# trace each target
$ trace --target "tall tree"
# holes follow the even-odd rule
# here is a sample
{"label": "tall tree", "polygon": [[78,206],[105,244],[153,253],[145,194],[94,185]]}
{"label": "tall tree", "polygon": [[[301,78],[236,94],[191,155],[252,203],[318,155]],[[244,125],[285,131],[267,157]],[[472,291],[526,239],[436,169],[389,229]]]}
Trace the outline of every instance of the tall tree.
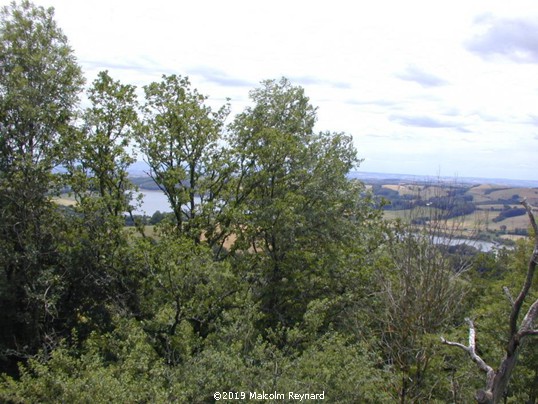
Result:
{"label": "tall tree", "polygon": [[252,91],[250,95],[254,105],[237,116],[230,128],[231,163],[235,169],[227,207],[235,213],[231,217],[235,224],[231,231],[237,239],[231,250],[242,252],[238,256],[247,266],[247,271],[254,271],[259,282],[258,294],[269,325],[291,325],[301,317],[309,301],[314,298],[323,298],[332,289],[323,279],[325,274],[341,272],[343,251],[358,234],[356,230],[371,209],[366,200],[362,183],[348,181],[346,174],[359,163],[350,135],[315,132],[316,111],[301,87],[292,86],[288,79],[264,81],[261,87]]}
{"label": "tall tree", "polygon": [[134,86],[122,84],[114,80],[105,71],[100,73],[87,93],[91,105],[83,112],[81,128],[65,139],[65,165],[67,169],[66,177],[77,202],[73,209],[77,214],[70,217],[70,229],[76,241],[69,244],[67,257],[70,270],[65,305],[71,310],[75,309],[92,319],[92,313],[107,311],[102,308],[107,305],[123,305],[131,294],[126,286],[129,282],[125,269],[128,260],[126,256],[125,214],[132,211],[134,185],[129,181],[127,168],[135,160],[128,148],[133,140],[133,133],[138,123],[136,94]]}
{"label": "tall tree", "polygon": [[176,229],[180,233],[188,235],[199,243],[202,234],[198,219],[199,213],[206,204],[216,203],[218,191],[222,183],[222,175],[215,170],[214,165],[219,152],[218,143],[225,120],[229,113],[229,105],[224,105],[215,112],[206,102],[208,97],[198,93],[197,89],[192,89],[188,78],[173,75],[164,77],[160,83],[155,82],[144,87],[146,100],[143,110],[144,114],[143,125],[138,137],[140,147],[150,167],[150,174],[155,181],[168,198],[177,223]]}
{"label": "tall tree", "polygon": [[101,202],[103,208],[110,216],[121,216],[131,210],[130,201],[134,186],[128,179],[127,169],[134,161],[134,156],[128,151],[128,147],[133,143],[134,130],[138,124],[136,90],[134,86],[121,84],[119,81],[115,81],[104,71],[99,73],[88,93],[88,98],[92,105],[83,113],[83,125],[80,131],[65,142],[65,149],[70,151],[66,163],[69,170],[70,184],[80,205],[84,205],[88,200],[98,198]]}
{"label": "tall tree", "polygon": [[82,74],[65,36],[54,20],[54,10],[35,6],[28,1],[21,1],[2,8],[0,15],[0,203],[1,209],[0,232],[0,251],[2,271],[0,281],[0,294],[2,332],[0,339],[1,350],[16,356],[32,350],[51,337],[50,325],[55,316],[55,292],[60,282],[57,275],[58,239],[61,235],[61,219],[50,199],[55,177],[51,171],[60,159],[59,139],[70,130],[75,108],[83,82]]}

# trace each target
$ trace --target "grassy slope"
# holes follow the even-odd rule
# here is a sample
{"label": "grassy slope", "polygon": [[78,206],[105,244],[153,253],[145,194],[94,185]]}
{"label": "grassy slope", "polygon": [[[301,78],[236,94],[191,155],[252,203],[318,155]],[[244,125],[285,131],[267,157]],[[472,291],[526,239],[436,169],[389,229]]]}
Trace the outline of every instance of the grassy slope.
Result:
{"label": "grassy slope", "polygon": [[[504,225],[508,232],[512,232],[516,229],[526,229],[529,225],[527,215],[507,218],[498,222],[492,222],[507,203],[510,207],[520,207],[518,201],[525,197],[531,205],[538,206],[538,188],[499,187],[487,184],[483,184],[470,187],[465,194],[473,196],[473,201],[477,206],[477,210],[468,215],[454,219],[459,225],[463,229],[467,232],[474,232],[477,228],[483,231],[488,231],[499,232]],[[421,199],[426,199],[432,196],[437,196],[446,195],[446,189],[443,189],[438,186],[429,186],[410,184],[384,184],[383,188],[390,189],[397,192],[401,195],[420,195]],[[389,220],[400,218],[403,219],[419,215],[420,216],[422,212],[407,210],[389,210],[384,212],[384,217]],[[517,194],[517,198],[513,196]]]}

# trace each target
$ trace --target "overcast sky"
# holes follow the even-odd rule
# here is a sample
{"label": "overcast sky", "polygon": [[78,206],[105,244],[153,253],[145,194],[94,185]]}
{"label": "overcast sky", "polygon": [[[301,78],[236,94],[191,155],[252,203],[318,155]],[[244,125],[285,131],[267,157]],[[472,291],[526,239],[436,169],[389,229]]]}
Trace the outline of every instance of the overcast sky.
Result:
{"label": "overcast sky", "polygon": [[162,74],[188,75],[194,87],[220,106],[228,96],[236,114],[248,104],[248,92],[262,80],[285,77],[304,88],[313,105],[319,107],[317,129],[353,134],[360,157],[364,158],[361,171],[466,177],[471,176],[538,180],[538,2],[533,1],[363,1],[231,0],[199,1],[33,0],[37,4],[55,7],[57,21],[68,37],[90,83],[99,71],[107,69],[114,78],[139,86],[160,80]]}

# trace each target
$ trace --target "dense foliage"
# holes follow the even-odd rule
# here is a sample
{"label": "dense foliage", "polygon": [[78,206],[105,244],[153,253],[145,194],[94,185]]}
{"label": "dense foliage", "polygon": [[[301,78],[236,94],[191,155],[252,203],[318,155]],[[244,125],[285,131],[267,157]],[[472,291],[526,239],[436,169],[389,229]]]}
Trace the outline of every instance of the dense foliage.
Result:
{"label": "dense foliage", "polygon": [[[144,87],[144,100],[139,103],[135,89],[101,72],[87,91],[89,106],[77,113],[84,79],[65,36],[53,20],[53,12],[24,1],[3,8],[0,27],[0,402],[214,402],[214,392],[321,394],[329,402],[468,402],[484,380],[461,353],[439,343],[441,333],[453,339],[465,338],[464,316],[473,316],[481,328],[483,356],[496,359],[502,346],[503,324],[507,309],[499,285],[520,282],[529,245],[523,241],[513,252],[479,253],[473,249],[444,248],[431,242],[442,234],[439,224],[461,211],[472,212],[472,203],[453,204],[450,198],[432,199],[437,217],[422,217],[412,225],[383,221],[382,204],[361,182],[349,180],[346,174],[361,163],[349,134],[315,131],[316,110],[302,89],[285,79],[265,81],[250,93],[251,105],[228,122],[229,105],[214,110],[185,77],[170,75]],[[126,174],[136,151],[149,163],[151,177],[168,198],[172,214],[154,213],[147,228],[132,214],[138,201],[135,187]],[[536,344],[528,343],[522,352],[516,380],[507,392],[507,401],[536,403],[538,374]],[[57,204],[55,198],[67,188],[76,202],[71,208]],[[137,231],[125,227],[126,215]]]}

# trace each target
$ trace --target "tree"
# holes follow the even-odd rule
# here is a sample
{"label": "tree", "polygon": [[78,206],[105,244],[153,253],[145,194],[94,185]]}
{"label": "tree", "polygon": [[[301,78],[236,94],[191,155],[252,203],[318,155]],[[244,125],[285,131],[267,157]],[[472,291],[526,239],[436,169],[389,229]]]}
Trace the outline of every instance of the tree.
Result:
{"label": "tree", "polygon": [[434,359],[439,350],[432,340],[431,336],[440,332],[453,323],[464,307],[465,296],[469,289],[465,277],[471,259],[463,254],[457,254],[458,259],[454,260],[450,252],[454,239],[461,237],[461,227],[458,220],[452,219],[454,210],[458,208],[457,200],[448,194],[449,188],[440,184],[417,185],[416,200],[435,201],[443,200],[442,206],[428,203],[410,210],[408,216],[401,222],[393,223],[388,234],[388,241],[385,246],[386,255],[381,259],[376,277],[381,288],[380,292],[382,313],[379,317],[382,325],[381,344],[383,351],[399,376],[400,382],[397,387],[400,403],[432,400],[434,386],[440,382],[431,383]]}
{"label": "tree", "polygon": [[65,36],[54,20],[54,10],[35,6],[28,1],[21,1],[2,8],[0,16],[0,203],[1,209],[0,232],[0,256],[2,271],[0,281],[0,294],[2,332],[0,339],[0,348],[4,357],[19,358],[35,351],[38,346],[49,346],[55,335],[53,327],[59,290],[63,284],[59,262],[58,246],[63,234],[63,221],[51,199],[51,192],[57,182],[57,176],[51,172],[61,157],[60,138],[71,130],[75,108],[83,82],[83,76]]}
{"label": "tree", "polygon": [[231,271],[228,263],[214,261],[210,250],[205,245],[197,244],[193,240],[175,233],[161,235],[157,243],[146,239],[140,239],[133,254],[137,258],[131,269],[140,273],[141,284],[139,289],[140,309],[137,316],[143,319],[147,332],[155,342],[156,348],[168,365],[177,365],[187,360],[201,345],[205,337],[215,331],[216,324],[222,315],[223,310],[231,306],[237,306],[236,296],[245,291]]}
{"label": "tree", "polygon": [[225,120],[229,113],[229,106],[225,105],[215,112],[206,103],[207,97],[198,93],[197,89],[192,89],[188,78],[173,75],[164,77],[161,83],[156,82],[144,87],[146,101],[143,109],[144,113],[143,125],[138,137],[140,147],[150,167],[150,175],[167,196],[176,220],[176,229],[181,234],[187,234],[199,243],[202,234],[198,216],[208,205],[211,210],[218,201],[218,195],[224,177],[222,167],[217,171],[215,166],[219,152],[218,143]]}
{"label": "tree", "polygon": [[[51,168],[58,163],[59,151],[58,137],[69,130],[74,111],[83,82],[82,74],[65,36],[54,20],[53,8],[47,10],[33,5],[27,0],[19,4],[14,2],[2,9],[0,33],[0,80],[1,164],[4,174],[19,171],[33,178],[37,171],[47,176]],[[45,181],[44,188],[50,181]]]}
{"label": "tree", "polygon": [[514,299],[507,288],[503,288],[511,305],[511,309],[508,321],[508,338],[505,348],[505,354],[497,370],[486,363],[477,350],[476,343],[476,329],[473,319],[466,318],[469,328],[468,345],[449,341],[442,337],[442,342],[448,345],[457,347],[465,351],[480,370],[486,374],[486,384],[485,389],[479,390],[475,396],[478,403],[496,404],[500,402],[506,392],[511,376],[516,366],[523,342],[527,337],[538,335],[538,330],[534,322],[538,319],[538,298],[530,305],[521,321],[520,318],[524,303],[530,292],[538,259],[538,229],[533,212],[533,208],[524,200],[522,203],[527,212],[534,235],[534,248],[529,260],[525,279],[518,296]]}
{"label": "tree", "polygon": [[383,324],[381,339],[381,345],[390,362],[400,376],[400,384],[398,390],[400,403],[431,400],[433,387],[428,385],[433,368],[432,363],[437,350],[429,337],[441,331],[454,322],[455,317],[462,310],[466,287],[461,272],[454,271],[450,258],[440,246],[433,245],[427,234],[410,234],[407,228],[404,233],[399,233],[397,238],[390,241],[390,261],[382,264],[387,266],[380,272],[381,295],[383,311],[380,317]]}
{"label": "tree", "polygon": [[130,203],[134,186],[129,180],[127,169],[134,161],[134,157],[127,150],[133,141],[134,131],[138,124],[136,90],[134,86],[121,84],[119,81],[115,81],[104,71],[99,73],[97,78],[88,92],[88,98],[92,105],[83,113],[83,125],[80,131],[75,135],[66,139],[64,150],[69,151],[69,155],[65,160],[68,170],[71,188],[80,207],[89,204],[91,200],[99,200],[102,207],[108,215],[119,217],[132,210]]}
{"label": "tree", "polygon": [[327,277],[337,282],[341,281],[345,258],[354,255],[345,250],[353,243],[363,246],[358,229],[363,227],[373,211],[362,183],[348,181],[347,172],[359,163],[351,137],[344,134],[314,133],[316,111],[301,87],[294,86],[285,78],[278,81],[270,79],[250,93],[253,105],[237,116],[229,128],[230,161],[233,171],[225,201],[224,219],[221,226],[236,238],[231,251],[255,285],[267,326],[291,326],[303,316],[308,301],[341,291],[340,287],[328,284]]}
{"label": "tree", "polygon": [[132,141],[133,133],[138,124],[136,95],[134,86],[122,84],[113,80],[106,71],[100,73],[87,93],[91,105],[83,112],[81,129],[64,138],[65,162],[67,183],[77,202],[72,209],[75,214],[69,216],[69,231],[73,240],[64,247],[66,264],[70,268],[66,275],[69,280],[65,295],[66,318],[72,317],[72,313],[77,311],[101,326],[110,320],[108,311],[111,306],[120,307],[128,305],[135,293],[129,288],[129,276],[125,269],[129,260],[127,249],[128,240],[125,233],[125,214],[129,212],[133,221],[132,206],[134,186],[128,178],[127,168],[135,160],[128,149]]}

